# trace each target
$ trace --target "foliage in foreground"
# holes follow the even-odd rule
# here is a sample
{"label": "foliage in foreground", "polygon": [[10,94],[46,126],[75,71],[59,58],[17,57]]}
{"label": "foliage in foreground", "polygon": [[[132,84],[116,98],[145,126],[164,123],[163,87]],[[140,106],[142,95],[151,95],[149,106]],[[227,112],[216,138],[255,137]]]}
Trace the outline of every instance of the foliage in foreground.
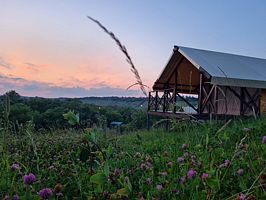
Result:
{"label": "foliage in foreground", "polygon": [[182,125],[182,131],[175,131],[167,133],[161,131],[141,132],[119,136],[99,133],[95,130],[85,130],[78,132],[72,130],[43,134],[35,133],[32,124],[28,124],[24,136],[15,136],[9,135],[5,137],[5,143],[1,140],[0,181],[0,198],[15,199],[19,196],[22,199],[165,199],[266,199],[266,193],[266,138],[264,137],[266,129],[266,123],[265,119],[254,121],[234,121],[227,127],[218,131],[222,124],[210,124],[199,125],[191,124]]}

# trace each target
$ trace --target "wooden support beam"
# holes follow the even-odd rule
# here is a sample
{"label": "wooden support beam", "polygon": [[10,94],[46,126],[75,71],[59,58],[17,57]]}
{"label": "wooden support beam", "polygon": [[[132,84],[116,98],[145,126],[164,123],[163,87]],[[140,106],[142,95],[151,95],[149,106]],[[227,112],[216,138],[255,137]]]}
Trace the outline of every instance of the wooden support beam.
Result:
{"label": "wooden support beam", "polygon": [[242,100],[243,104],[244,104],[252,110],[254,109],[243,99],[240,98],[242,97],[229,86],[226,86],[234,95],[240,99],[241,102]]}
{"label": "wooden support beam", "polygon": [[200,73],[200,82],[199,87],[198,102],[198,113],[201,114],[202,112],[201,108],[202,98],[202,73]]}
{"label": "wooden support beam", "polygon": [[155,100],[155,111],[159,110],[158,109],[158,91],[156,91]]}
{"label": "wooden support beam", "polygon": [[184,101],[193,109],[197,112],[199,111],[189,102],[182,96],[178,93],[176,93],[179,97],[180,98]]}
{"label": "wooden support beam", "polygon": [[206,98],[203,100],[202,109],[203,110],[209,101],[210,98],[215,87],[215,85],[212,85],[212,86]]}
{"label": "wooden support beam", "polygon": [[151,92],[149,92],[148,105],[148,111],[150,111],[150,107],[151,99]]}
{"label": "wooden support beam", "polygon": [[177,67],[175,70],[175,84],[173,96],[174,98],[174,103],[173,101],[174,105],[174,113],[176,113],[176,100],[177,86],[178,74]]}

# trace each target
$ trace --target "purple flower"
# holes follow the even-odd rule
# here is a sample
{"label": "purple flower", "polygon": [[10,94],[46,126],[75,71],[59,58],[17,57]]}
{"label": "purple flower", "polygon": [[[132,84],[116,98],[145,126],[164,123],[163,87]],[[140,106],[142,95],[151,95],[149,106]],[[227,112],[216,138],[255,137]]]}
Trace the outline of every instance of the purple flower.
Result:
{"label": "purple flower", "polygon": [[151,185],[152,181],[152,179],[151,178],[147,178],[145,182],[146,184]]}
{"label": "purple flower", "polygon": [[146,162],[146,168],[147,170],[151,170],[153,166],[151,162]]}
{"label": "purple flower", "polygon": [[242,200],[246,200],[246,198],[244,194],[242,193],[239,194],[237,199]]}
{"label": "purple flower", "polygon": [[55,169],[54,165],[52,165],[48,167],[48,170],[51,171]]}
{"label": "purple flower", "polygon": [[53,192],[50,188],[45,188],[41,190],[38,192],[38,195],[43,199],[49,199],[51,196],[52,198]]}
{"label": "purple flower", "polygon": [[169,161],[167,164],[167,166],[171,167],[172,165],[173,167],[173,162]]}
{"label": "purple flower", "polygon": [[241,176],[244,174],[244,169],[241,168],[237,170],[237,174]]}
{"label": "purple flower", "polygon": [[159,174],[163,176],[167,176],[167,172],[160,172]]}
{"label": "purple flower", "polygon": [[194,179],[196,177],[197,173],[195,170],[191,169],[190,169],[187,174],[188,179]]}
{"label": "purple flower", "polygon": [[10,199],[9,195],[7,195],[2,199],[5,200],[10,200]]}
{"label": "purple flower", "polygon": [[140,169],[145,170],[146,169],[146,165],[143,163],[141,163],[140,168]]}
{"label": "purple flower", "polygon": [[20,200],[20,199],[18,195],[14,195],[12,198],[12,200]]}
{"label": "purple flower", "polygon": [[262,137],[262,143],[265,144],[266,144],[266,135]]}
{"label": "purple flower", "polygon": [[201,180],[204,181],[208,178],[209,174],[205,173],[204,172],[201,176]]}
{"label": "purple flower", "polygon": [[173,189],[172,192],[173,194],[178,195],[180,193],[179,190],[175,189]]}
{"label": "purple flower", "polygon": [[36,180],[36,178],[34,174],[30,173],[28,174],[30,175],[25,175],[23,178],[24,184],[27,185],[32,185]]}
{"label": "purple flower", "polygon": [[182,144],[181,149],[183,150],[188,146],[185,144],[186,143]]}
{"label": "purple flower", "polygon": [[186,176],[185,178],[184,176],[179,179],[180,184],[184,184],[186,180]]}
{"label": "purple flower", "polygon": [[224,167],[229,167],[230,163],[230,159],[229,161],[228,159],[224,161]]}
{"label": "purple flower", "polygon": [[178,157],[178,162],[180,163],[184,162],[184,158],[182,157]]}
{"label": "purple flower", "polygon": [[[18,195],[14,195],[12,198],[12,200],[20,200],[19,196]],[[8,195],[7,195],[2,199],[5,200],[10,200],[10,196]]]}
{"label": "purple flower", "polygon": [[20,169],[20,168],[19,164],[15,163],[11,165],[11,169],[12,171],[16,171]]}
{"label": "purple flower", "polygon": [[187,152],[185,152],[184,155],[186,158],[189,158],[189,153]]}
{"label": "purple flower", "polygon": [[161,185],[157,185],[156,188],[159,192],[160,191],[163,189],[163,186]]}

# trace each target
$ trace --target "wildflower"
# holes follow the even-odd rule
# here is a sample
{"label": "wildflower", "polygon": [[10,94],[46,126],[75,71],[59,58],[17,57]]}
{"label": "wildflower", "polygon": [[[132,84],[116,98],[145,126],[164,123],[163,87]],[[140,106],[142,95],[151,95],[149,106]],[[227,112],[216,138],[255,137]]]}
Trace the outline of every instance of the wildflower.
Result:
{"label": "wildflower", "polygon": [[266,144],[266,134],[264,137],[263,135],[262,142],[264,144]]}
{"label": "wildflower", "polygon": [[169,161],[167,164],[167,166],[171,167],[172,165],[173,167],[173,162]]}
{"label": "wildflower", "polygon": [[237,197],[236,199],[239,200],[246,200],[246,196],[242,193],[240,193]]}
{"label": "wildflower", "polygon": [[224,166],[227,167],[229,167],[230,163],[230,161],[229,160],[225,160],[224,162]]}
{"label": "wildflower", "polygon": [[191,169],[190,169],[187,174],[188,179],[194,179],[197,174],[197,172],[195,170]]}
{"label": "wildflower", "polygon": [[159,174],[163,176],[167,176],[167,172],[160,172]]}
{"label": "wildflower", "polygon": [[11,165],[11,171],[16,171],[20,169],[20,168],[19,164],[15,163]]}
{"label": "wildflower", "polygon": [[184,162],[184,158],[182,157],[178,157],[178,161],[179,163],[183,163]]}
{"label": "wildflower", "polygon": [[179,190],[175,189],[174,190],[173,188],[172,193],[178,195],[179,194]]}
{"label": "wildflower", "polygon": [[14,195],[12,198],[12,200],[20,200],[20,199],[18,195]]}
{"label": "wildflower", "polygon": [[108,199],[109,195],[110,194],[106,191],[104,191],[103,195],[104,199]]}
{"label": "wildflower", "polygon": [[38,195],[43,199],[49,199],[51,196],[52,198],[53,192],[50,188],[45,188],[41,190],[38,192]]}
{"label": "wildflower", "polygon": [[189,158],[189,153],[187,152],[185,152],[184,155],[186,158]]}
{"label": "wildflower", "polygon": [[223,162],[220,166],[219,164],[219,168],[220,168],[227,167],[225,168],[229,167],[230,163],[231,164],[229,160],[225,160],[224,163]]}
{"label": "wildflower", "polygon": [[120,170],[116,168],[115,167],[114,174],[115,176],[119,176],[121,174],[121,170]]}
{"label": "wildflower", "polygon": [[184,184],[186,181],[186,176],[185,178],[184,176],[179,179],[180,184]]}
{"label": "wildflower", "polygon": [[259,181],[262,185],[263,184],[266,182],[266,173],[261,173],[259,177]]}
{"label": "wildflower", "polygon": [[3,199],[4,200],[10,200],[10,198],[7,194]]}
{"label": "wildflower", "polygon": [[147,162],[146,165],[146,169],[148,169],[148,170],[152,169],[153,166],[151,162]]}
{"label": "wildflower", "polygon": [[185,144],[186,143],[182,144],[181,149],[183,150],[188,146]]}
{"label": "wildflower", "polygon": [[145,182],[146,184],[151,185],[152,181],[152,179],[151,178],[147,178]]}
{"label": "wildflower", "polygon": [[196,155],[192,155],[191,158],[191,159],[196,160]]}
{"label": "wildflower", "polygon": [[244,169],[241,168],[237,170],[237,174],[241,176],[244,174]]}
{"label": "wildflower", "polygon": [[48,167],[48,170],[51,171],[55,170],[55,166],[53,165],[52,165]]}
{"label": "wildflower", "polygon": [[137,158],[141,157],[141,153],[140,152],[136,152],[135,155],[136,159]]}
{"label": "wildflower", "polygon": [[146,161],[152,163],[152,159],[148,154],[145,158]]}
{"label": "wildflower", "polygon": [[30,175],[25,175],[23,178],[24,184],[27,185],[32,185],[36,180],[36,178],[34,174],[30,173],[28,174]]}
{"label": "wildflower", "polygon": [[145,170],[146,169],[146,165],[143,163],[141,163],[140,168],[140,169]]}
{"label": "wildflower", "polygon": [[[12,198],[12,200],[20,200],[19,196],[18,195],[14,195]],[[8,195],[7,195],[2,199],[5,200],[10,200],[10,196]]]}
{"label": "wildflower", "polygon": [[205,173],[204,172],[201,176],[201,180],[204,181],[208,178],[209,174]]}
{"label": "wildflower", "polygon": [[159,184],[159,185],[156,186],[156,188],[159,192],[160,191],[163,189],[163,186]]}

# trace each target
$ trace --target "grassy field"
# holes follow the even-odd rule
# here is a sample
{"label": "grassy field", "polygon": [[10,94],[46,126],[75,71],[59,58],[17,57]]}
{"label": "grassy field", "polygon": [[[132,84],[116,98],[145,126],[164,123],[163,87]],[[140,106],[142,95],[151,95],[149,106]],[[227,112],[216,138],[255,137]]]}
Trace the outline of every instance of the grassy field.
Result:
{"label": "grassy field", "polygon": [[20,136],[11,135],[2,130],[1,135],[0,182],[0,198],[7,199],[134,199],[244,199],[266,199],[266,138],[262,139],[266,134],[266,119],[258,120],[233,121],[224,128],[224,123],[205,124],[183,123],[175,125],[175,129],[170,132],[155,130],[148,132],[138,132],[125,135],[113,135],[95,130],[65,130],[48,133],[41,133],[35,132],[30,122],[23,130],[24,135]]}

